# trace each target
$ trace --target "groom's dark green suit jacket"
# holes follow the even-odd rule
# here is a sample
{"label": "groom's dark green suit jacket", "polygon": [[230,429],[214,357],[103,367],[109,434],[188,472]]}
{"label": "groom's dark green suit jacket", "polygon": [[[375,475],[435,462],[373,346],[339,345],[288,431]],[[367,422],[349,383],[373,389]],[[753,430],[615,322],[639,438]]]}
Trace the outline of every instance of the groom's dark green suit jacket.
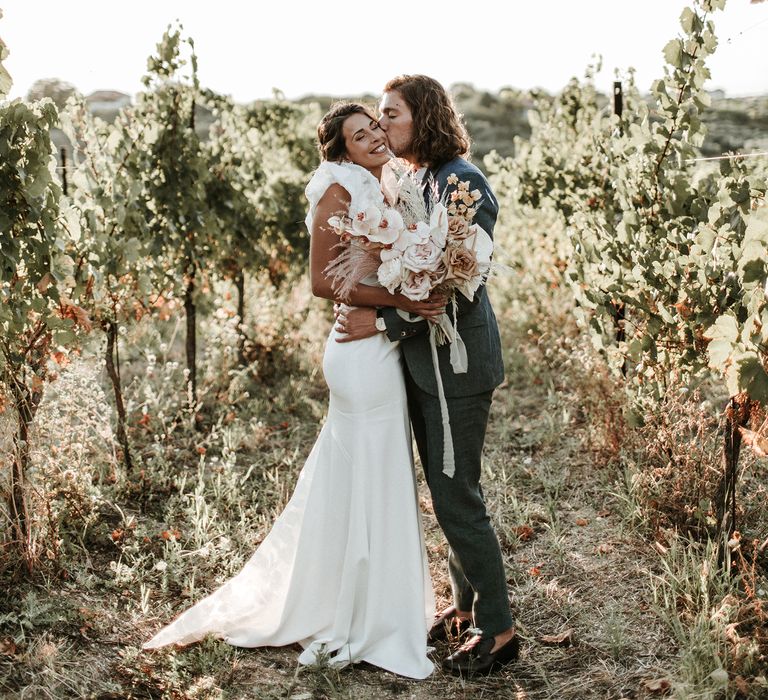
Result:
{"label": "groom's dark green suit jacket", "polygon": [[[491,391],[503,381],[504,373],[498,325],[484,285],[475,294],[472,303],[457,292],[458,310],[458,331],[467,348],[468,368],[467,373],[455,374],[450,363],[449,345],[438,346],[439,363],[446,397],[468,396]],[[438,393],[428,334],[428,324],[423,321],[412,323],[402,318],[394,308],[385,308],[381,312],[386,324],[388,337],[393,341],[399,341],[405,363],[416,384],[424,391],[434,396]],[[483,194],[474,221],[492,237],[498,211],[498,203],[483,173],[460,156],[427,173],[441,197],[447,188],[455,189],[446,182],[452,173],[461,181],[469,181],[469,191],[477,189]]]}

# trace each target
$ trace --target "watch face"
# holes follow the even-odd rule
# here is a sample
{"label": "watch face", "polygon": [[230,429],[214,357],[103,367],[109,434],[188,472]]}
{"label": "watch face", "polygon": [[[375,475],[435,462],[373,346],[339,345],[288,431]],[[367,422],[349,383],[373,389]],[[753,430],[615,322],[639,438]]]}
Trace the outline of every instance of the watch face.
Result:
{"label": "watch face", "polygon": [[382,331],[386,331],[386,325],[384,320],[381,316],[376,318],[375,326],[377,330]]}

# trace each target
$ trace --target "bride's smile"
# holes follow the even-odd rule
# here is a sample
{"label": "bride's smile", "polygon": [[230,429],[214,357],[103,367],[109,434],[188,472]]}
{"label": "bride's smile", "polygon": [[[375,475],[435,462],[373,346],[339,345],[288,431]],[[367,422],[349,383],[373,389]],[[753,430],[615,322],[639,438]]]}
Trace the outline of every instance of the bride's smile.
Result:
{"label": "bride's smile", "polygon": [[342,128],[347,159],[369,170],[379,179],[381,167],[391,158],[386,135],[378,121],[363,113],[356,113],[347,118]]}

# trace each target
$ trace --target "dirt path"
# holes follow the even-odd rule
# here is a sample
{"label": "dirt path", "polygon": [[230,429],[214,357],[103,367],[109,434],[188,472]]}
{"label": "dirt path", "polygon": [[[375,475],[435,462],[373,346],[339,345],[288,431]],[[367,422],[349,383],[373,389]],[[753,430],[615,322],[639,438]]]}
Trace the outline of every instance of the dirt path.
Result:
{"label": "dirt path", "polygon": [[[367,666],[342,671],[295,669],[295,650],[239,652],[236,671],[226,689],[225,698],[290,698],[294,700],[406,698],[414,700],[496,698],[578,700],[589,698],[649,698],[642,681],[663,677],[673,660],[672,646],[652,608],[651,574],[656,558],[648,543],[625,525],[622,495],[615,493],[621,478],[594,470],[578,439],[578,429],[545,370],[522,355],[507,359],[509,381],[496,395],[487,441],[485,491],[505,555],[512,606],[524,640],[520,660],[497,675],[475,680],[458,679],[437,669],[433,676],[421,683],[401,679]],[[428,494],[422,484],[422,502],[438,605],[448,604],[449,588],[444,566],[445,544],[430,508]],[[437,661],[448,652],[442,644],[433,655]]]}

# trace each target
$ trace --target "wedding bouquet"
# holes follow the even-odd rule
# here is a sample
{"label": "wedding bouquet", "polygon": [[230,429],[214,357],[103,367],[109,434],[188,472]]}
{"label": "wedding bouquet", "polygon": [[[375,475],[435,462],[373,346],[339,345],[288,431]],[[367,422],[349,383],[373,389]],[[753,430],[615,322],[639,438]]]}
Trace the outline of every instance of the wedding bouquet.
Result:
{"label": "wedding bouquet", "polygon": [[[434,291],[443,292],[455,306],[457,291],[470,301],[490,274],[493,243],[491,237],[473,219],[481,199],[479,190],[469,191],[469,182],[460,182],[455,174],[449,175],[448,184],[456,186],[451,193],[427,204],[421,187],[405,170],[391,167],[382,180],[396,204],[393,208],[386,203],[342,216],[333,216],[327,221],[341,238],[342,252],[326,269],[338,294],[344,299],[366,276],[375,274],[380,284],[393,294],[398,292],[415,301],[425,300]],[[438,322],[439,342],[450,340],[452,335],[446,331],[447,316]]]}

